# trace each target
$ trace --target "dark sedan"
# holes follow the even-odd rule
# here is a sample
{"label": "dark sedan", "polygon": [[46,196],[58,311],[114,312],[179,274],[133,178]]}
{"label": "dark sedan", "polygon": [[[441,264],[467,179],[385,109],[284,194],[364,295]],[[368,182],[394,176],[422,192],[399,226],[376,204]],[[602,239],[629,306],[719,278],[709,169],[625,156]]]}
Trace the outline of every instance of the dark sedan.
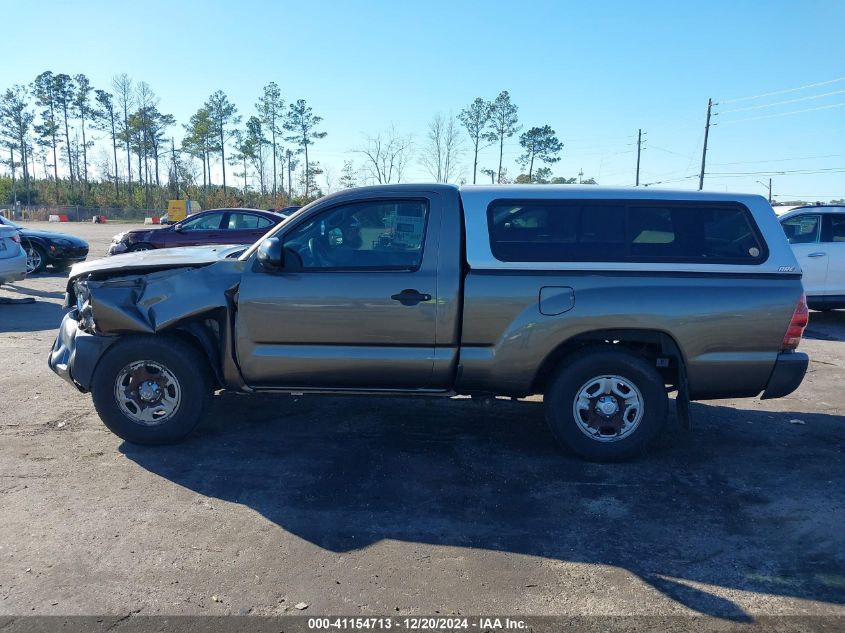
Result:
{"label": "dark sedan", "polygon": [[162,248],[216,244],[251,245],[264,235],[271,228],[284,220],[286,216],[282,214],[254,209],[213,209],[194,214],[175,224],[161,228],[137,229],[124,232],[115,236],[108,251],[109,255]]}
{"label": "dark sedan", "polygon": [[22,227],[0,215],[0,223],[18,229],[21,239],[21,245],[27,253],[27,274],[33,274],[43,271],[48,265],[57,270],[65,270],[75,263],[83,261],[87,258],[89,247],[87,242],[75,236],[58,232],[46,231]]}

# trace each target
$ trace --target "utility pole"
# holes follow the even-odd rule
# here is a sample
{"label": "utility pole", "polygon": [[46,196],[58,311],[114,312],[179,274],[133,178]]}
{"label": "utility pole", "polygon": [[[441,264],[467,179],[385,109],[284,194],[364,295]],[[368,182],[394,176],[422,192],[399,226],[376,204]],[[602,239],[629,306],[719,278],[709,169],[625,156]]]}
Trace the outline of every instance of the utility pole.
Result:
{"label": "utility pole", "polygon": [[582,184],[582,178],[584,174],[583,169],[584,168],[581,168],[578,174],[579,180],[579,185]]}
{"label": "utility pole", "polygon": [[640,168],[641,153],[642,131],[641,129],[638,130],[637,153],[636,175],[635,186],[639,186]]}
{"label": "utility pole", "polygon": [[756,181],[756,183],[768,188],[768,200],[771,205],[772,201],[772,177],[768,178],[768,184],[762,181]]}
{"label": "utility pole", "polygon": [[705,169],[706,157],[710,124],[711,116],[711,112],[713,104],[712,98],[709,98],[708,101],[705,130],[701,165],[699,181],[699,191],[703,190],[703,184]]}
{"label": "utility pole", "polygon": [[176,187],[176,199],[180,199],[179,185],[178,176],[178,166],[176,158],[175,147],[175,140],[172,136],[171,141],[171,146],[173,166],[175,187]]}
{"label": "utility pole", "polygon": [[288,148],[286,151],[287,164],[288,178],[288,204],[291,204],[292,195],[291,160],[293,156],[293,152]]}

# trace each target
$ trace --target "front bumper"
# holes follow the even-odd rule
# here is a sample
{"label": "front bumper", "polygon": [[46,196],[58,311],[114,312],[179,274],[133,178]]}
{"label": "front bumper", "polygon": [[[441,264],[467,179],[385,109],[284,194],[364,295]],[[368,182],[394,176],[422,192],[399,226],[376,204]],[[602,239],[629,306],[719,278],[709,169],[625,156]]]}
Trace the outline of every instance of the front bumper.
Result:
{"label": "front bumper", "polygon": [[116,337],[99,336],[82,331],[79,327],[77,320],[77,311],[74,309],[67,313],[63,319],[59,331],[48,359],[48,364],[51,370],[81,391],[86,392],[90,390],[93,374],[99,361],[103,354],[117,339]]}
{"label": "front bumper", "polygon": [[89,248],[87,244],[71,244],[67,245],[61,244],[51,244],[46,253],[47,257],[50,262],[75,262],[84,261],[87,257],[89,252]]}
{"label": "front bumper", "polygon": [[119,242],[115,243],[113,242],[108,249],[107,256],[110,256],[127,252],[129,246],[124,242]]}
{"label": "front bumper", "polygon": [[797,389],[802,382],[808,368],[809,358],[807,354],[799,352],[787,352],[779,354],[765,390],[760,398],[767,399],[782,397],[788,395]]}

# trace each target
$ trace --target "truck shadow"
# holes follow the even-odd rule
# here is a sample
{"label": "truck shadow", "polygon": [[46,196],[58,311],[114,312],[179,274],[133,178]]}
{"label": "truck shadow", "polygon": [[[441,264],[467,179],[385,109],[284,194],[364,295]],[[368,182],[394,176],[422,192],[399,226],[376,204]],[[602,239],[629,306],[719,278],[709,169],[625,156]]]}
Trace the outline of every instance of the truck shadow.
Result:
{"label": "truck shadow", "polygon": [[680,430],[674,420],[655,449],[636,462],[612,465],[588,464],[558,450],[545,426],[540,403],[499,401],[489,408],[464,400],[363,399],[339,397],[246,397],[219,395],[203,429],[191,441],[176,447],[144,448],[123,443],[121,450],[142,467],[201,494],[246,505],[287,531],[334,552],[347,552],[386,539],[498,551],[624,568],[682,605],[704,614],[742,621],[751,619],[739,605],[710,591],[707,586],[845,604],[845,459],[845,418],[821,414],[756,411],[694,403],[692,433]]}

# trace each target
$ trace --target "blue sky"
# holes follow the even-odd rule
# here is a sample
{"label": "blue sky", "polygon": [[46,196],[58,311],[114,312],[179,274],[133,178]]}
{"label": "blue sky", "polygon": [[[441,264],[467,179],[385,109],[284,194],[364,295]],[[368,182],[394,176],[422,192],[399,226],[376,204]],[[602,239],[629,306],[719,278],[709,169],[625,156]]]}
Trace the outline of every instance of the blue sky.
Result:
{"label": "blue sky", "polygon": [[[344,158],[360,161],[350,150],[362,144],[362,137],[392,126],[422,142],[426,124],[436,112],[456,113],[478,95],[490,99],[506,88],[517,105],[523,126],[551,124],[565,145],[561,161],[552,167],[556,175],[594,177],[603,185],[629,185],[634,183],[636,129],[646,131],[641,181],[694,189],[699,165],[707,98],[717,100],[707,170],[730,175],[707,176],[705,188],[766,192],[756,180],[768,180],[768,173],[734,176],[739,173],[843,168],[840,172],[771,175],[776,198],[845,198],[845,106],[845,91],[845,80],[742,102],[731,100],[845,78],[845,3],[841,0],[668,2],[460,2],[369,2],[149,1],[145,3],[89,1],[4,2],[5,52],[0,87],[29,82],[41,71],[87,74],[96,87],[109,87],[112,75],[123,72],[149,83],[161,100],[160,108],[184,123],[212,92],[222,88],[248,117],[265,82],[277,81],[287,101],[304,97],[323,118],[327,137],[314,147],[312,156],[338,175]],[[505,146],[509,174],[516,175],[517,137]],[[406,174],[409,180],[429,179],[416,161]],[[495,167],[495,151],[484,151],[479,165]],[[814,98],[766,107],[757,107],[807,97]],[[800,114],[757,118],[808,109]]]}

